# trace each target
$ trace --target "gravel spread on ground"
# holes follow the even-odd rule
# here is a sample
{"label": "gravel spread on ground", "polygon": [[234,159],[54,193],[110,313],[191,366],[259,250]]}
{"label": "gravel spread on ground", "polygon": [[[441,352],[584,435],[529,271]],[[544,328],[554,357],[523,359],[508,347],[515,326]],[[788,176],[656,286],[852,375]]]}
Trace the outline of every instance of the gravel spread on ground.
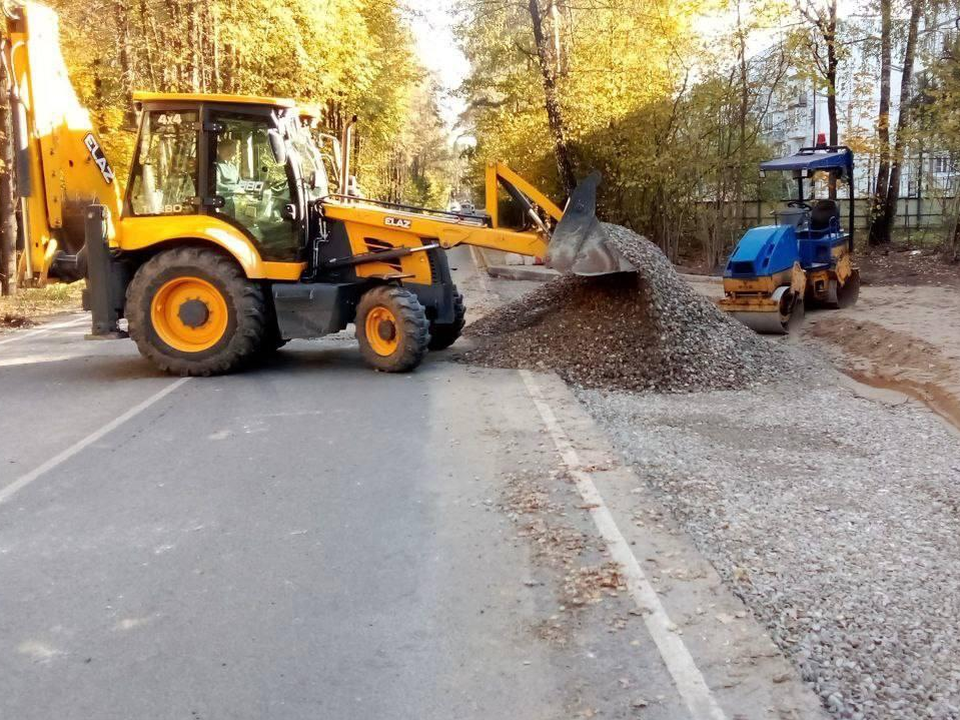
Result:
{"label": "gravel spread on ground", "polygon": [[655,487],[706,556],[771,633],[836,718],[960,719],[960,498],[960,440],[933,415],[914,405],[889,406],[859,398],[830,379],[820,384],[781,383],[749,391],[679,395],[578,390],[581,399],[646,481]]}
{"label": "gravel spread on ground", "polygon": [[563,276],[501,307],[470,325],[465,333],[477,339],[475,348],[462,354],[465,360],[486,366],[554,370],[566,380],[585,386],[682,392],[741,388],[775,379],[790,363],[788,354],[774,342],[761,337],[727,315],[688,285],[656,245],[618,225],[603,224],[612,243],[638,271],[592,278]]}

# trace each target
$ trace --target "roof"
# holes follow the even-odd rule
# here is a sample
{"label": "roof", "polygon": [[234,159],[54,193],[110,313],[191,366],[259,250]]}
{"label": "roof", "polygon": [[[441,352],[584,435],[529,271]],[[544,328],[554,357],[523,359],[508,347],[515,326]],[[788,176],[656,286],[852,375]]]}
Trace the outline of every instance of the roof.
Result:
{"label": "roof", "polygon": [[244,104],[260,105],[285,108],[292,108],[296,106],[296,102],[291,99],[241,95],[195,93],[165,93],[138,91],[133,93],[133,100],[137,102],[172,102]]}
{"label": "roof", "polygon": [[853,154],[847,147],[833,147],[828,149],[810,148],[803,148],[794,155],[765,161],[760,164],[760,169],[764,171],[815,170],[825,170],[841,168],[851,171],[853,167]]}

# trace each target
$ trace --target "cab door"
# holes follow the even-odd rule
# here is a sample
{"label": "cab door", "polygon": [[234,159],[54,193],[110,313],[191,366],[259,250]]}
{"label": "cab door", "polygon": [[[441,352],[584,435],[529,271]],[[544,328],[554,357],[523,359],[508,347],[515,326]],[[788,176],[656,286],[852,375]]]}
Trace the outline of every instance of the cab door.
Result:
{"label": "cab door", "polygon": [[162,107],[145,109],[137,144],[126,200],[125,215],[143,217],[196,214],[199,210],[197,161],[199,130],[199,112],[195,106],[191,108]]}
{"label": "cab door", "polygon": [[291,163],[285,158],[277,158],[271,143],[271,132],[275,135],[274,143],[279,139],[272,114],[230,110],[211,107],[205,113],[206,196],[212,200],[206,204],[208,213],[222,219],[241,230],[257,247],[263,259],[271,261],[293,261],[300,260],[303,230],[299,209],[301,204]]}

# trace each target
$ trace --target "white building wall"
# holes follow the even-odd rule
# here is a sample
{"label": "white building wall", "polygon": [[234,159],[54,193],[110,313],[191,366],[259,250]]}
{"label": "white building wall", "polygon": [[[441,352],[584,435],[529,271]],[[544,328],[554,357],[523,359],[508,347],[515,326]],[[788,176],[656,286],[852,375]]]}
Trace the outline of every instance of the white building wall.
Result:
{"label": "white building wall", "polygon": [[[821,132],[829,140],[829,129],[826,89],[822,86],[815,88],[813,80],[795,78],[787,81],[775,95],[762,126],[762,137],[778,155],[792,154],[802,147],[814,145]],[[859,145],[864,138],[872,146],[876,146],[876,125],[879,108],[879,68],[874,51],[865,56],[863,41],[847,45],[850,55],[841,62],[837,84],[839,144]],[[900,197],[916,197],[919,187],[922,195],[952,193],[958,183],[958,174],[946,150],[935,148],[924,149],[910,148],[901,179]],[[927,18],[921,28],[918,54],[914,74],[914,88],[924,72],[924,59],[938,56],[956,37],[956,17]],[[869,196],[873,193],[877,166],[877,155],[861,153],[856,156],[855,187],[858,196]],[[902,59],[903,47],[895,47],[893,53],[890,124],[892,142],[898,120],[902,71],[897,59]],[[851,35],[880,37],[879,20],[859,18]]]}

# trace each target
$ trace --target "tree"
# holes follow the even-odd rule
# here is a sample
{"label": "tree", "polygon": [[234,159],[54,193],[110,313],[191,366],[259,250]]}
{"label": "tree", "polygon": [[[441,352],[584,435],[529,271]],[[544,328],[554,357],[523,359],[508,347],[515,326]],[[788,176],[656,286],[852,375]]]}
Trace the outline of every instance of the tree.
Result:
{"label": "tree", "polygon": [[[576,180],[567,139],[567,131],[559,94],[558,81],[563,65],[562,19],[557,0],[548,0],[546,8],[546,16],[550,19],[545,23],[545,13],[539,0],[529,0],[528,7],[539,66],[543,78],[544,104],[553,138],[553,142],[560,179],[566,194],[571,193],[576,184]],[[548,31],[551,37],[548,41]]]}
{"label": "tree", "polygon": [[[824,82],[827,92],[828,132],[828,145],[839,145],[839,131],[837,107],[837,74],[840,58],[838,32],[837,0],[827,0],[822,6],[811,0],[797,0],[797,6],[800,13],[811,25],[811,32],[805,34],[806,43],[818,75]],[[837,190],[835,180],[831,178],[829,189],[831,199],[835,199]]]}
{"label": "tree", "polygon": [[0,63],[0,152],[0,218],[0,294],[5,296],[15,294],[16,290],[16,243],[17,239],[16,200],[14,189],[14,155],[13,148],[10,85],[11,79],[6,77],[6,63]]}
{"label": "tree", "polygon": [[[954,173],[960,165],[960,41],[955,37],[940,47],[935,47],[932,57],[928,58],[927,66],[931,70],[928,81],[920,94],[922,102],[918,103],[915,116],[917,128],[913,131],[929,146],[942,149],[948,165]],[[960,196],[955,176],[951,183],[941,189],[945,196],[944,211],[947,231],[944,255],[953,262],[960,262]]]}
{"label": "tree", "polygon": [[[460,91],[469,106],[463,120],[478,141],[469,172],[475,187],[481,190],[483,163],[491,159],[504,159],[545,192],[561,199],[568,184],[556,156],[555,127],[545,105],[542,40],[556,80],[555,88],[569,160],[579,176],[597,168],[604,176],[597,199],[602,218],[642,231],[674,259],[679,255],[682,241],[696,243],[708,264],[715,264],[743,230],[745,199],[754,197],[758,183],[756,164],[768,151],[760,140],[763,118],[786,72],[785,46],[779,43],[758,54],[748,48],[769,34],[766,29],[777,23],[783,10],[776,2],[724,4],[738,22],[728,33],[702,41],[692,25],[703,4],[645,0],[581,0],[552,4],[540,0],[539,9],[545,30],[539,35],[531,24],[529,4],[492,0],[466,0],[464,20],[459,32],[472,71]],[[547,21],[559,14],[557,25]]]}
{"label": "tree", "polygon": [[425,81],[415,90],[408,120],[393,144],[391,161],[381,169],[381,189],[379,196],[388,201],[438,208],[446,206],[450,197],[454,158],[446,137],[446,129],[441,118],[437,102],[439,89],[434,81]]}
{"label": "tree", "polygon": [[911,0],[907,36],[902,67],[899,113],[894,144],[891,155],[891,166],[888,187],[884,199],[883,210],[878,231],[878,243],[889,243],[898,206],[902,167],[908,132],[911,125],[914,100],[913,87],[913,73],[918,37],[919,21],[925,6],[924,0]]}
{"label": "tree", "polygon": [[879,245],[889,238],[884,236],[884,224],[883,217],[889,183],[890,167],[890,134],[891,56],[892,35],[891,8],[892,0],[880,0],[881,37],[880,46],[880,89],[878,105],[877,129],[878,147],[878,164],[875,189],[870,210],[868,236],[870,245]]}
{"label": "tree", "polygon": [[338,134],[345,119],[359,114],[357,169],[368,189],[377,190],[381,168],[387,164],[392,143],[408,121],[413,94],[424,76],[413,51],[414,42],[405,24],[401,0],[142,0],[50,0],[60,15],[65,56],[82,101],[90,110],[122,178],[132,151],[132,92],[137,89],[170,92],[219,92],[287,97],[323,107],[326,128]]}

